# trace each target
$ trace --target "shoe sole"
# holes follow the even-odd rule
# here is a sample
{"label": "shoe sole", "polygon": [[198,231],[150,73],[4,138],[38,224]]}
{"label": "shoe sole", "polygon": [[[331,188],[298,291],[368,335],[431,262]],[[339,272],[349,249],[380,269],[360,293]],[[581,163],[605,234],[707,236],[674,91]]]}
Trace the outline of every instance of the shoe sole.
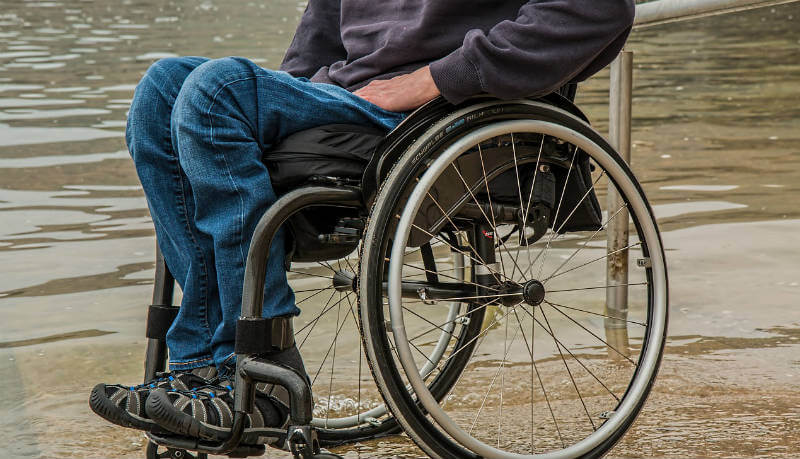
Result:
{"label": "shoe sole", "polygon": [[[159,389],[150,393],[145,404],[145,410],[149,417],[161,427],[179,435],[213,441],[225,441],[230,435],[230,428],[222,428],[202,423],[190,415],[176,409],[165,390]],[[277,432],[281,432],[285,435],[285,427],[266,427],[262,428],[245,428],[241,444],[268,444],[273,443]]]}
{"label": "shoe sole", "polygon": [[115,405],[106,394],[106,385],[101,383],[95,386],[92,390],[89,400],[89,404],[92,411],[104,419],[114,424],[129,428],[146,431],[152,431],[159,426],[155,422],[141,418],[135,417],[121,406]]}

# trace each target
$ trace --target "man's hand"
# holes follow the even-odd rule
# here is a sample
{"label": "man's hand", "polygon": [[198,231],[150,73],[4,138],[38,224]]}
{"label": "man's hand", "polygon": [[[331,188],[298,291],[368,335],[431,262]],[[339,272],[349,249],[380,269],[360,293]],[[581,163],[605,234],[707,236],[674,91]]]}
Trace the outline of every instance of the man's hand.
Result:
{"label": "man's hand", "polygon": [[440,95],[431,75],[429,67],[425,66],[409,74],[398,76],[388,80],[374,80],[364,87],[354,92],[354,94],[386,110],[397,112],[409,111],[422,105]]}

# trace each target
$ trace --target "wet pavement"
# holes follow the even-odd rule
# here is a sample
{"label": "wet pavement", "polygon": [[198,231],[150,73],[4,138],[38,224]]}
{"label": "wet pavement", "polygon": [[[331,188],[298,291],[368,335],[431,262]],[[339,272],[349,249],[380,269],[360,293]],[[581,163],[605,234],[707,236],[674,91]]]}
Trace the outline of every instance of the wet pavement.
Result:
{"label": "wet pavement", "polygon": [[[266,67],[277,67],[305,1],[157,2],[21,2],[4,0],[0,9],[0,388],[0,457],[142,457],[144,439],[140,433],[110,426],[92,414],[85,403],[91,386],[100,381],[136,382],[141,378],[145,308],[150,296],[154,242],[149,215],[122,138],[125,116],[136,81],[154,59],[173,55],[248,56]],[[670,272],[671,322],[666,353],[654,391],[633,428],[612,452],[611,457],[794,457],[800,450],[800,163],[800,5],[785,6],[635,31],[628,48],[636,52],[633,167],[654,206],[662,229]],[[348,457],[414,457],[422,454],[403,436],[338,449]],[[581,87],[577,101],[601,131],[606,131],[606,72]]]}

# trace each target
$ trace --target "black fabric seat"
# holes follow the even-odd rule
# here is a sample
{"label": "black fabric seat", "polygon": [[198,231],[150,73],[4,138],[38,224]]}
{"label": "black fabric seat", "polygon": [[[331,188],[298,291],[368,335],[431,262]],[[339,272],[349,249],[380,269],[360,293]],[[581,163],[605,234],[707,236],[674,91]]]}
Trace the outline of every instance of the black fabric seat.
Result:
{"label": "black fabric seat", "polygon": [[384,130],[373,127],[348,124],[329,124],[298,132],[287,137],[269,151],[264,154],[263,159],[269,171],[273,187],[280,194],[306,183],[313,177],[331,177],[360,180],[365,167],[374,154],[377,147],[387,134]]}

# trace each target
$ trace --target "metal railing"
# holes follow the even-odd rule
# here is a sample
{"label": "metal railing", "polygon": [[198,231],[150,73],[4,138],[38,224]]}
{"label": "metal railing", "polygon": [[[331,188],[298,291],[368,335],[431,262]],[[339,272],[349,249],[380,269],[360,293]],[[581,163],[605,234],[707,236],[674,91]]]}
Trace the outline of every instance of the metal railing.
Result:
{"label": "metal railing", "polygon": [[[628,344],[626,323],[628,307],[628,251],[622,249],[628,245],[628,232],[629,222],[627,216],[618,217],[607,226],[607,285],[616,287],[606,289],[606,315],[616,319],[605,319],[606,340],[617,349],[628,350]],[[657,0],[637,5],[634,28],[639,28],[777,5],[795,2],[800,0]],[[631,163],[631,139],[633,63],[633,52],[624,50],[610,66],[609,112],[609,141],[627,163]],[[609,185],[608,200],[608,208],[621,208],[621,199],[611,185]]]}
{"label": "metal railing", "polygon": [[799,0],[658,0],[637,5],[634,27],[637,28],[710,16],[790,3]]}

